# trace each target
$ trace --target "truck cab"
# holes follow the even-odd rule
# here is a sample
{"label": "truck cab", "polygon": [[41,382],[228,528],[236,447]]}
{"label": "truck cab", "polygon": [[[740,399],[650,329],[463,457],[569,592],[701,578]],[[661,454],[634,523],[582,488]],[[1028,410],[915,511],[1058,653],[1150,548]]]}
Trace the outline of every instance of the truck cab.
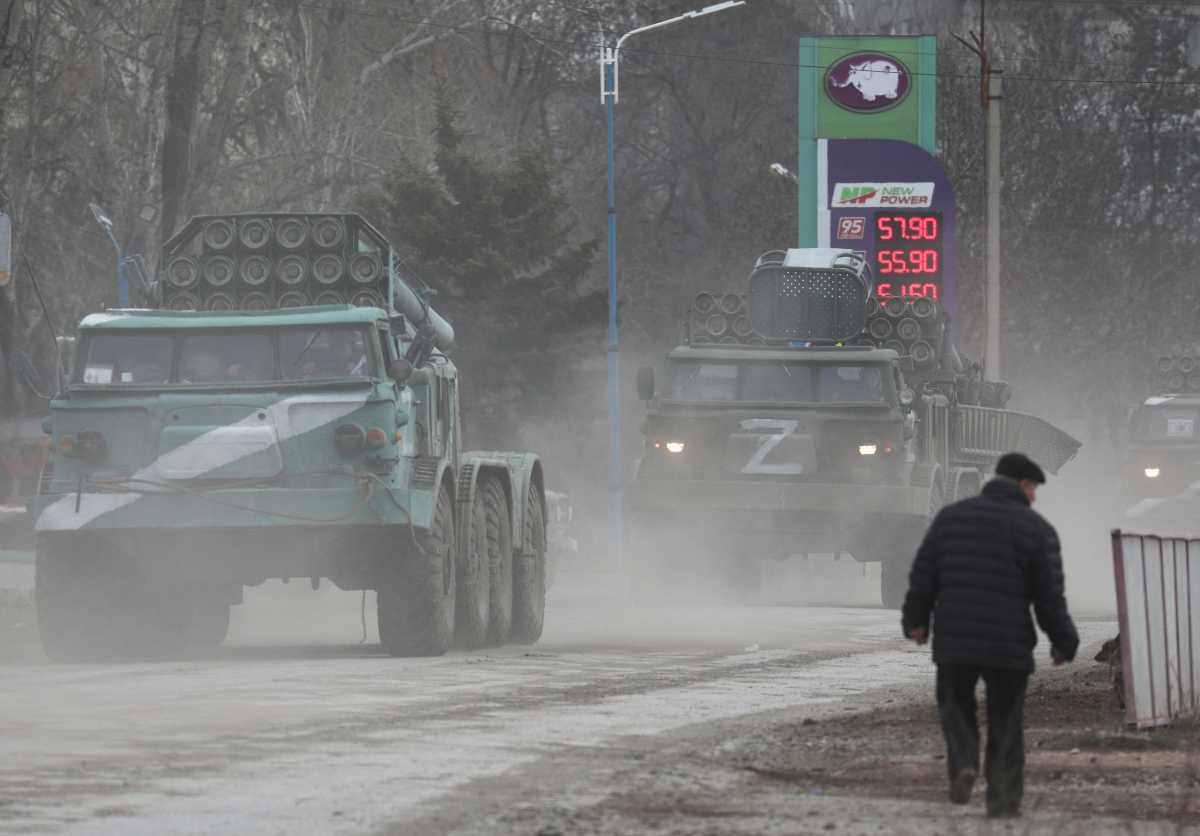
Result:
{"label": "truck cab", "polygon": [[663,393],[648,411],[645,424],[646,445],[639,469],[639,478],[735,478],[741,480],[838,481],[865,483],[902,481],[911,465],[912,413],[900,401],[907,391],[895,351],[853,347],[778,350],[751,346],[678,347],[668,355]]}
{"label": "truck cab", "polygon": [[1200,395],[1194,394],[1152,396],[1131,412],[1128,426],[1129,438],[1122,483],[1126,498],[1133,500],[1174,497],[1184,493],[1200,482]]}

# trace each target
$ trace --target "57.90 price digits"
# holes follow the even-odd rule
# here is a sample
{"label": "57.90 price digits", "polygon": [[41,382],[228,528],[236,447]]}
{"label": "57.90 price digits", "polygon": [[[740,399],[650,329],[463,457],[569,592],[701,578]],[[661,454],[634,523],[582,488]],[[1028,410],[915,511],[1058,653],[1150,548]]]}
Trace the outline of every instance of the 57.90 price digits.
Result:
{"label": "57.90 price digits", "polygon": [[876,217],[877,237],[879,241],[907,240],[922,241],[936,241],[939,234],[939,218],[935,215],[880,215]]}

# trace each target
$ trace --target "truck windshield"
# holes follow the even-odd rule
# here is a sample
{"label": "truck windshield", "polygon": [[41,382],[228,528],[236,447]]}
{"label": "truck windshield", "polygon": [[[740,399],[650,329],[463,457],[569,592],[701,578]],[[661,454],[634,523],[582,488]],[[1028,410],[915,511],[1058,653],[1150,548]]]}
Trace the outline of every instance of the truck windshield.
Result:
{"label": "truck windshield", "polygon": [[1155,407],[1143,407],[1136,412],[1133,424],[1133,433],[1135,440],[1143,442],[1188,443],[1196,441],[1198,420],[1200,416],[1200,410],[1194,407],[1177,407],[1159,406]]}
{"label": "truck windshield", "polygon": [[127,335],[112,334],[90,338],[88,342],[86,361],[80,376],[80,382],[90,384],[149,383],[164,383],[169,381],[172,369],[173,339],[168,335],[145,334]]}
{"label": "truck windshield", "polygon": [[114,385],[127,384],[198,384],[255,383],[320,379],[371,378],[373,366],[368,329],[364,326],[325,325],[321,326],[228,331],[190,331],[176,334],[156,333],[125,334],[117,333],[92,334],[87,337],[84,361],[75,381],[86,384]]}
{"label": "truck windshield", "polygon": [[670,378],[670,399],[682,401],[723,402],[858,403],[883,403],[887,398],[885,369],[879,365],[778,362],[709,362],[681,361],[672,364]]}

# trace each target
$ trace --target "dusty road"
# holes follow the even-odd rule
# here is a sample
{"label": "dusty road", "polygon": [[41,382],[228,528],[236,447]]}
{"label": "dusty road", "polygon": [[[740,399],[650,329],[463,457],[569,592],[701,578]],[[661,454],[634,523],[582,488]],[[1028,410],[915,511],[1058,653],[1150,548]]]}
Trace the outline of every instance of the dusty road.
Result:
{"label": "dusty road", "polygon": [[[230,645],[210,659],[154,664],[52,666],[34,661],[0,666],[0,832],[151,834],[200,833],[505,833],[630,832],[650,825],[576,814],[605,808],[605,800],[651,785],[664,813],[661,832],[762,832],[771,828],[766,802],[698,824],[675,806],[678,792],[747,800],[744,770],[708,766],[706,754],[724,738],[798,712],[815,722],[927,700],[931,670],[926,652],[898,640],[895,614],[875,608],[785,607],[675,611],[622,610],[593,600],[554,600],[545,638],[537,647],[459,654],[426,661],[384,658],[371,644],[357,646],[358,598],[320,596],[277,599],[236,624]],[[774,789],[778,801],[807,804],[781,832],[826,832],[845,820],[832,799]],[[1088,641],[1112,634],[1110,622],[1085,624]],[[880,811],[866,832],[893,832],[886,812]],[[669,822],[693,822],[676,831]]]}

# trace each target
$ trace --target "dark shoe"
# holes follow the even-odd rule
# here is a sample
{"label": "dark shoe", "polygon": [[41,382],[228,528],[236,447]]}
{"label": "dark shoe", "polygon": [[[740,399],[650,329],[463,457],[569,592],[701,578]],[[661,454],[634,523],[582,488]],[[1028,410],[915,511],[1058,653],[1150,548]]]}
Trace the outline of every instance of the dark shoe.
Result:
{"label": "dark shoe", "polygon": [[1004,806],[1000,807],[989,807],[987,814],[987,818],[1002,819],[1012,819],[1019,818],[1021,815],[1019,807],[1013,806]]}
{"label": "dark shoe", "polygon": [[950,785],[949,796],[951,802],[957,804],[966,804],[970,799],[975,781],[977,776],[975,770],[969,769],[964,769],[953,778]]}

